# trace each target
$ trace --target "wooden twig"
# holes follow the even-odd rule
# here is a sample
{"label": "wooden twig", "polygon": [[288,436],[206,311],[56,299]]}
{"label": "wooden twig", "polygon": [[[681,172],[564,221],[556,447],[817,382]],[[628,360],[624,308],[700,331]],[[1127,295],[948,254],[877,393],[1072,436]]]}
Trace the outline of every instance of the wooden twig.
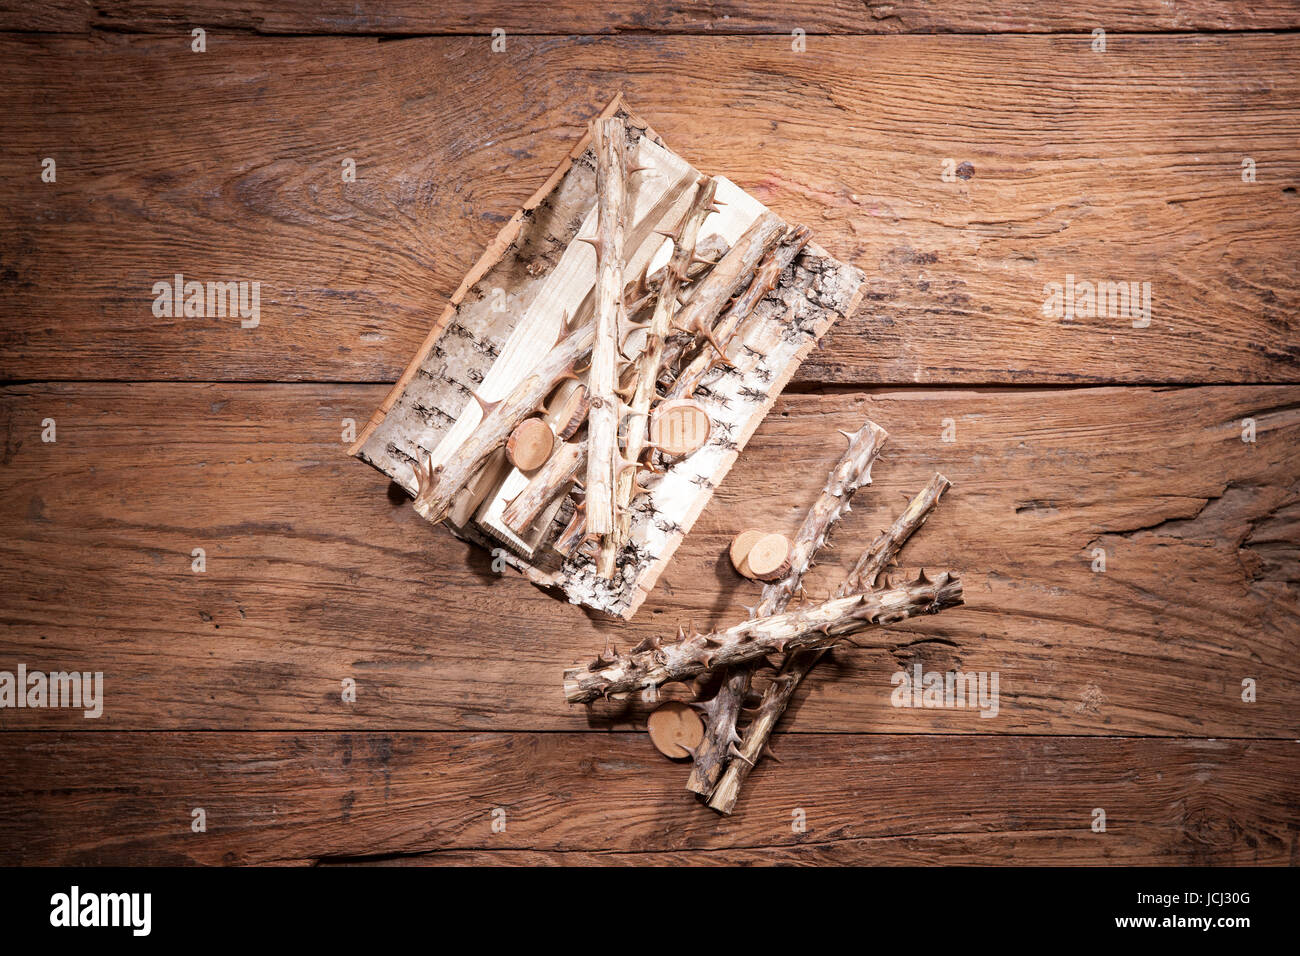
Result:
{"label": "wooden twig", "polygon": [[[776,286],[782,274],[798,255],[812,236],[807,226],[797,225],[765,256],[746,289],[732,301],[713,329],[713,335],[721,343],[723,351],[742,323],[753,311],[762,298]],[[669,400],[690,397],[703,381],[708,372],[719,365],[730,365],[725,354],[715,355],[705,349],[677,376],[667,396]]]}
{"label": "wooden twig", "polygon": [[841,593],[864,590],[877,587],[881,576],[913,534],[920,529],[936,506],[944,492],[951,487],[951,483],[944,475],[936,473],[922,490],[910,500],[907,506],[888,530],[881,531],[870,547],[863,553],[841,587]]}
{"label": "wooden twig", "polygon": [[[619,468],[618,440],[619,401],[617,396],[619,336],[624,324],[624,234],[626,226],[626,124],[619,116],[610,116],[593,122],[592,139],[596,157],[596,185],[598,201],[597,235],[594,241],[597,257],[594,346],[587,390],[591,405],[588,415],[588,448],[586,478],[587,529],[590,534],[609,536],[614,530],[614,484]],[[597,573],[606,578],[612,578],[615,556],[607,540],[597,563]]]}
{"label": "wooden twig", "polygon": [[[827,647],[797,652],[788,656],[778,675],[766,689],[736,754],[728,764],[709,801],[709,807],[721,813],[731,815],[747,776],[764,754],[770,755],[770,736],[799,684],[826,652]],[[878,578],[914,532],[921,527],[951,482],[937,473],[922,491],[912,498],[907,507],[890,528],[882,532],[864,552],[839,589],[839,596],[874,588]]]}
{"label": "wooden twig", "polygon": [[578,663],[564,672],[565,699],[572,703],[585,703],[675,681],[684,681],[719,667],[736,667],[770,654],[831,645],[873,627],[897,623],[915,616],[935,613],[962,604],[961,581],[945,571],[931,581],[922,575],[915,581],[891,589],[853,595],[769,617],[749,620],[722,631],[688,634],[672,644],[660,645],[649,639],[627,654],[605,653],[589,664]]}
{"label": "wooden twig", "polygon": [[520,382],[506,398],[488,403],[475,396],[484,410],[481,421],[448,461],[436,467],[428,459],[415,468],[418,490],[414,503],[415,511],[435,523],[444,519],[456,493],[472,479],[487,456],[504,444],[513,428],[526,417],[534,413],[561,379],[573,376],[592,350],[593,328],[589,325],[576,329],[566,329],[557,343],[537,367]]}
{"label": "wooden twig", "polygon": [[646,341],[636,361],[635,387],[625,419],[623,460],[628,466],[618,474],[615,503],[615,531],[612,537],[614,553],[619,553],[630,538],[631,522],[630,505],[636,485],[634,472],[647,446],[648,417],[652,401],[658,397],[656,384],[665,340],[670,331],[677,307],[677,294],[686,282],[701,228],[712,210],[717,183],[711,178],[700,185],[689,212],[673,238],[674,250],[658,293],[653,314],[646,332]]}
{"label": "wooden twig", "polygon": [[[761,618],[782,612],[799,588],[803,577],[836,522],[850,511],[850,501],[858,488],[871,482],[870,471],[887,437],[885,430],[868,420],[856,433],[845,433],[849,446],[831,472],[821,493],[811,507],[794,539],[789,560],[790,569],[784,577],[766,586],[752,617]],[[708,717],[704,738],[693,755],[694,763],[686,788],[706,797],[718,783],[728,758],[739,753],[735,745],[740,742],[735,722],[741,703],[748,692],[754,668],[746,666],[729,673],[705,711]]]}
{"label": "wooden twig", "polygon": [[579,442],[567,443],[561,444],[547,461],[532,477],[526,485],[505,509],[502,515],[502,522],[517,535],[524,535],[542,512],[556,497],[565,492],[581,472],[586,462],[585,446]]}
{"label": "wooden twig", "polygon": [[713,323],[732,298],[746,286],[762,260],[784,235],[786,226],[780,218],[769,212],[759,217],[737,241],[720,261],[694,286],[689,300],[677,314],[674,325],[677,330],[688,333],[688,338],[675,337],[666,343],[661,363],[660,376],[674,373],[683,356],[695,341],[713,339]]}
{"label": "wooden twig", "polygon": [[[687,282],[693,282],[724,257],[730,248],[725,238],[715,233],[697,241],[694,255],[687,269]],[[630,320],[635,320],[638,315],[648,312],[657,300],[657,290],[661,288],[671,264],[669,262],[644,277],[644,288],[639,291],[630,291],[625,298],[628,303],[627,309]],[[677,298],[679,303],[686,302],[691,286],[679,287]]]}

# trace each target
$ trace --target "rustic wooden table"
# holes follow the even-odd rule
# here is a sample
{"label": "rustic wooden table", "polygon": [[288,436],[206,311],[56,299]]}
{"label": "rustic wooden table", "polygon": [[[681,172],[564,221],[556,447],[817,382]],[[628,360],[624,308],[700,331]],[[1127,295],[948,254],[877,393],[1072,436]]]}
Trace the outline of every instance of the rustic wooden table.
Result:
{"label": "rustic wooden table", "polygon": [[[0,670],[103,672],[102,717],[67,708],[0,709],[0,863],[631,862],[1296,863],[1300,812],[1300,281],[1300,4],[1102,0],[1072,11],[1020,0],[683,4],[324,2],[109,0],[0,12],[1,301],[0,418],[3,422]],[[490,566],[489,558],[427,524],[343,449],[400,373],[468,266],[616,89],[699,168],[727,175],[871,277],[863,306],[804,365],[632,624],[601,622]],[[893,631],[888,650],[836,651],[800,697],[729,820],[700,807],[643,731],[644,707],[566,708],[559,685],[564,665],[685,622],[726,624],[758,590],[729,569],[727,541],[745,525],[792,532],[840,450],[833,431],[872,418],[891,432],[889,448],[809,585],[827,593],[863,544],[936,469],[955,483],[905,561],[964,572],[967,607]],[[999,712],[891,707],[892,675],[915,667],[999,673]],[[259,281],[257,325],[232,317],[155,315],[155,282]],[[1068,317],[1051,310],[1051,283],[1149,282],[1150,309]]]}

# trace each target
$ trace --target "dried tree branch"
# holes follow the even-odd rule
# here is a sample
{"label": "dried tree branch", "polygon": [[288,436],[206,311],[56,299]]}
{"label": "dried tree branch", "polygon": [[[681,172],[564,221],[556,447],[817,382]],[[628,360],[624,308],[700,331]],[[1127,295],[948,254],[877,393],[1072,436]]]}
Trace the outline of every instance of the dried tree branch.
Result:
{"label": "dried tree branch", "polygon": [[922,490],[910,500],[907,506],[888,530],[882,531],[859,559],[841,587],[841,594],[874,588],[878,585],[880,576],[895,558],[912,535],[923,526],[929,515],[935,508],[944,492],[951,487],[951,482],[941,474],[936,473]]}
{"label": "dried tree branch", "polygon": [[[736,754],[728,764],[709,801],[710,808],[727,815],[732,813],[742,787],[750,772],[765,753],[770,754],[769,742],[771,734],[799,684],[826,652],[827,648],[817,648],[788,655],[778,675],[766,689]],[[878,578],[913,533],[921,527],[951,482],[937,473],[922,491],[912,498],[907,507],[889,529],[882,532],[864,552],[839,589],[839,597],[873,588]]]}
{"label": "dried tree branch", "polygon": [[[829,475],[822,492],[809,509],[792,545],[788,574],[764,588],[762,598],[752,617],[761,618],[782,612],[798,589],[817,552],[825,543],[833,525],[851,510],[850,501],[858,488],[871,482],[870,471],[887,437],[885,430],[868,420],[856,433],[846,433],[848,447]],[[708,719],[703,739],[692,755],[695,761],[686,788],[707,797],[717,784],[728,758],[739,753],[736,746],[741,740],[736,728],[736,719],[741,703],[748,692],[754,668],[746,665],[729,673],[712,700],[704,708]]]}
{"label": "dried tree branch", "polygon": [[818,605],[763,618],[752,619],[722,631],[690,634],[669,645],[658,645],[649,639],[625,655],[608,651],[589,664],[578,663],[564,672],[565,697],[571,703],[582,703],[676,681],[685,681],[714,668],[740,666],[770,654],[831,645],[875,626],[894,624],[915,616],[935,613],[962,604],[961,582],[949,573],[940,573],[934,581],[921,576],[918,580],[891,589],[847,596]]}
{"label": "dried tree branch", "polygon": [[[745,291],[735,298],[713,329],[713,335],[721,344],[724,351],[744,320],[750,315],[764,296],[776,286],[783,272],[798,255],[812,236],[807,226],[797,225],[786,234],[778,245],[769,252],[758,267]],[[713,355],[705,349],[677,376],[667,396],[669,400],[690,397],[703,381],[708,372],[717,366],[731,364],[724,355]]]}
{"label": "dried tree branch", "polygon": [[[614,529],[614,483],[618,468],[618,431],[619,401],[617,396],[619,335],[624,323],[624,236],[626,225],[626,125],[622,117],[610,116],[593,122],[592,139],[596,157],[596,186],[598,201],[597,236],[594,241],[597,258],[594,343],[587,387],[591,405],[588,415],[588,448],[586,477],[588,533],[606,536]],[[596,571],[605,578],[613,577],[613,552],[603,547]]]}
{"label": "dried tree branch", "polygon": [[[650,310],[657,299],[656,291],[660,288],[671,265],[669,261],[654,272],[644,276],[639,288],[635,290],[629,290],[625,298],[628,303],[627,309],[631,324],[638,324],[637,317]],[[692,283],[724,257],[731,247],[721,234],[714,233],[702,239],[697,239],[695,253],[687,270],[687,280]],[[678,289],[678,305],[686,301],[690,287]],[[646,318],[639,321],[641,325],[650,321]]]}
{"label": "dried tree branch", "polygon": [[688,333],[689,337],[675,337],[666,343],[661,363],[660,376],[673,372],[693,343],[701,339],[716,341],[713,332],[713,323],[732,298],[746,286],[759,264],[784,235],[787,226],[780,218],[769,212],[759,217],[736,242],[722,259],[694,286],[689,300],[676,316],[674,328]]}

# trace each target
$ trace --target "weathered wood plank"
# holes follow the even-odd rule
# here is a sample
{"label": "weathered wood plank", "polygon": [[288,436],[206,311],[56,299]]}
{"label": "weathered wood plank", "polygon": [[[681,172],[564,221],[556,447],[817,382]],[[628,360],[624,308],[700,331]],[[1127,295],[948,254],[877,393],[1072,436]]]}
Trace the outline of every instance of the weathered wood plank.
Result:
{"label": "weathered wood plank", "polygon": [[[760,765],[735,815],[723,824],[681,787],[682,766],[665,759],[643,738],[592,734],[271,733],[59,734],[0,734],[0,864],[286,864],[429,852],[431,862],[482,859],[489,852],[546,854],[545,860],[587,862],[671,862],[693,851],[716,850],[724,862],[1164,864],[1295,863],[1300,744],[1293,741],[1194,740],[864,735],[802,735],[782,764]],[[191,832],[192,810],[205,810],[207,833]],[[1092,831],[1094,807],[1105,810],[1106,833]],[[504,811],[504,832],[493,832],[494,811]],[[807,829],[795,833],[795,810],[803,810]]]}
{"label": "weathered wood plank", "polygon": [[[800,370],[800,381],[905,383],[1295,381],[1300,368],[1297,342],[1300,156],[1300,50],[1290,36],[1113,37],[1106,53],[1092,52],[1088,37],[824,37],[795,54],[787,38],[511,38],[507,54],[491,54],[483,38],[431,38],[380,44],[371,39],[277,39],[213,34],[206,54],[189,53],[188,37],[107,36],[0,38],[10,77],[0,93],[0,214],[10,226],[0,238],[5,325],[0,334],[0,377],[395,381],[478,252],[571,147],[584,123],[617,87],[698,168],[727,175],[789,220],[810,223],[816,242],[870,275],[865,303]],[[153,285],[180,272],[190,279],[261,281],[260,325],[248,329],[232,318],[155,318]],[[1129,316],[1067,320],[1043,315],[1047,284],[1077,280],[1151,282],[1151,326],[1135,329]],[[58,182],[40,183],[40,158],[58,160]],[[1256,161],[1257,183],[1242,183],[1242,158]],[[342,182],[343,159],[357,161],[357,182]]]}
{"label": "weathered wood plank", "polygon": [[[420,520],[403,495],[386,496],[383,478],[345,455],[342,419],[363,422],[383,386],[15,385],[0,391],[4,449],[0,476],[0,668],[104,671],[106,708],[98,721],[67,710],[0,710],[0,729],[413,729],[572,730],[639,725],[648,706],[604,704],[591,714],[562,704],[562,668],[601,650],[608,632],[620,648],[693,619],[701,628],[735,623],[760,587],[736,576],[725,553],[734,532],[750,525],[792,534],[840,450],[835,428],[854,428],[869,416],[891,433],[882,459],[807,584],[814,599],[835,588],[859,551],[936,470],[955,484],[904,556],[908,565],[955,569],[963,576],[967,606],[891,631],[887,648],[839,651],[821,664],[782,727],[803,730],[1300,737],[1300,604],[1296,523],[1300,510],[1300,387],[1125,388],[793,394],[778,402],[634,622],[596,621],[509,573],[494,575],[490,557]],[[926,671],[998,671],[1000,713],[891,707],[892,676],[919,662]],[[340,701],[341,680],[357,680],[357,702]],[[191,549],[206,548],[206,572],[191,572]],[[57,444],[39,440],[46,418],[57,423]],[[1241,700],[1246,678],[1258,682],[1256,703]],[[1255,420],[1256,442],[1240,441],[1245,418]],[[1104,574],[1091,570],[1099,547],[1107,555]]]}
{"label": "weathered wood plank", "polygon": [[85,33],[90,27],[91,4],[86,0],[55,0],[51,2],[37,4],[24,2],[20,0],[0,0],[0,31],[67,33]]}
{"label": "weathered wood plank", "polygon": [[[243,0],[206,0],[181,5],[174,0],[97,0],[92,23],[98,27],[139,30],[176,31],[194,24],[277,33],[381,34],[392,35],[462,33],[486,35],[498,27],[511,34],[657,32],[704,34],[767,33],[788,34],[797,27],[809,34],[1089,32],[1099,26],[1111,32],[1290,29],[1300,26],[1300,10],[1288,0],[1243,4],[1201,0],[1181,0],[1176,4],[1155,0],[1102,0],[1084,7],[1009,0],[993,5],[966,0],[939,4],[922,0],[856,3],[843,0],[817,0],[797,4],[784,0],[685,0],[669,4],[629,0],[609,0],[595,5],[574,0],[541,6],[500,0],[456,0],[432,5],[414,0],[303,0],[258,4]],[[61,0],[52,6],[84,7],[78,0]]]}

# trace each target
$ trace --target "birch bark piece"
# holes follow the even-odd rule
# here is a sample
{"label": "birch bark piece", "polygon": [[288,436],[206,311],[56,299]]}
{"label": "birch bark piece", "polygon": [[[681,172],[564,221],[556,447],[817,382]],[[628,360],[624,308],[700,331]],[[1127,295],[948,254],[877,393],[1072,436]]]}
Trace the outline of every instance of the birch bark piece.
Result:
{"label": "birch bark piece", "polygon": [[763,531],[756,529],[747,529],[736,535],[732,540],[729,551],[730,559],[734,569],[743,576],[749,578],[753,576],[752,571],[745,562],[755,543],[765,535]]}
{"label": "birch bark piece", "polygon": [[507,456],[514,467],[526,472],[539,468],[549,459],[555,446],[555,435],[548,424],[540,418],[529,418],[517,425],[506,442]]}
{"label": "birch bark piece", "polygon": [[652,743],[664,755],[673,759],[685,759],[698,746],[703,737],[703,721],[693,708],[679,701],[670,701],[663,704],[650,714],[647,721],[647,727]]}
{"label": "birch bark piece", "polygon": [[771,581],[781,578],[790,570],[790,541],[782,534],[765,534],[756,541],[748,552],[744,562],[748,567],[752,575],[760,580]]}
{"label": "birch bark piece", "polygon": [[681,458],[701,448],[708,440],[712,429],[712,423],[707,413],[699,403],[689,399],[682,399],[661,403],[651,415],[650,428],[651,442],[668,458]]}

